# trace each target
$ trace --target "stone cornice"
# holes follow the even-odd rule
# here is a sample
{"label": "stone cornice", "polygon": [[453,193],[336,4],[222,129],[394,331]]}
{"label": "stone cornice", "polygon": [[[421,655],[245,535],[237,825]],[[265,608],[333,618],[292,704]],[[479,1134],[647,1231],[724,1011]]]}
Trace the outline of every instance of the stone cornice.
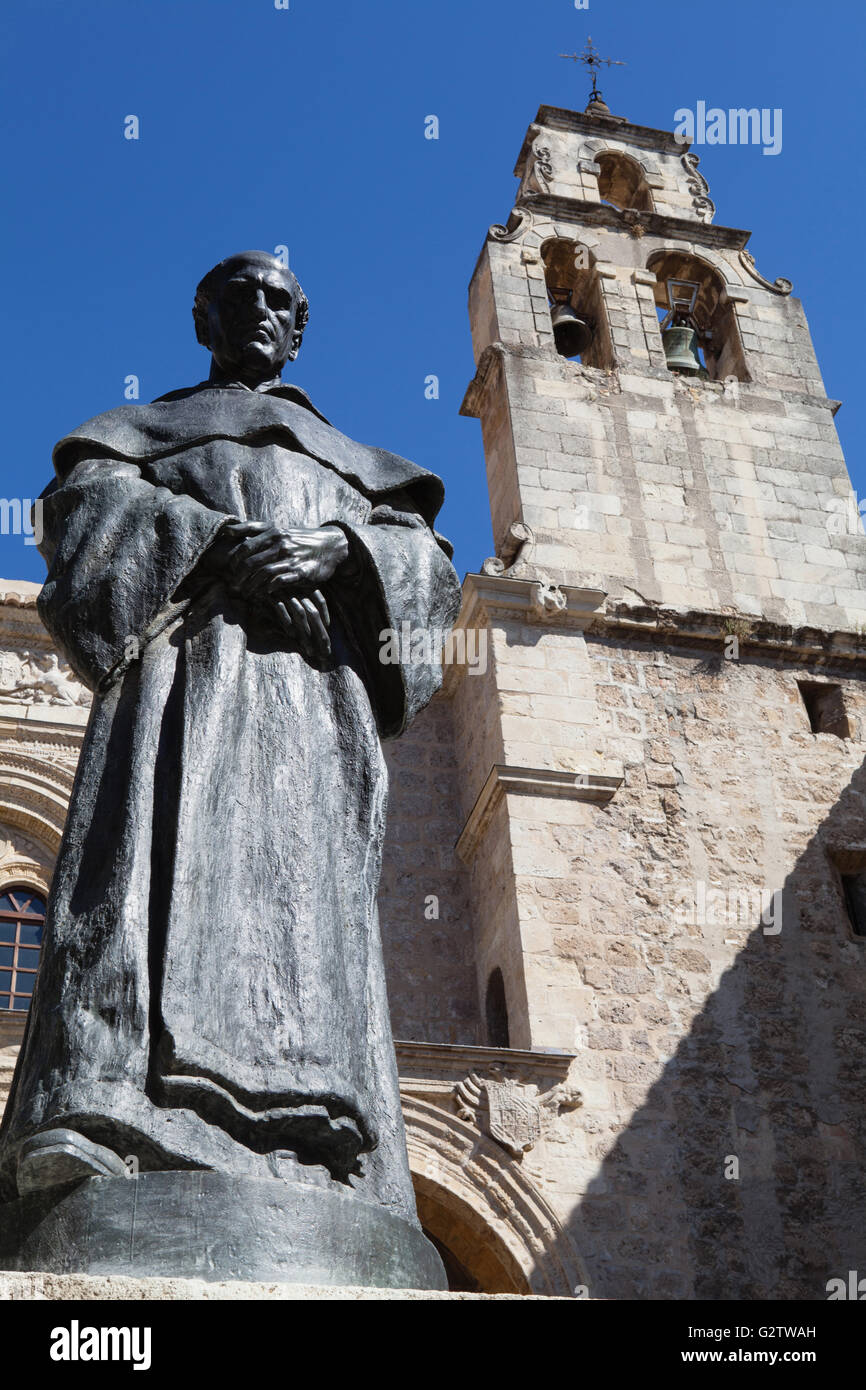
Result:
{"label": "stone cornice", "polygon": [[485,611],[495,610],[508,613],[524,620],[535,618],[547,622],[555,619],[577,628],[585,628],[598,616],[606,595],[604,590],[568,585],[557,586],[566,601],[562,609],[554,611],[547,609],[538,591],[545,587],[541,574],[536,578],[514,578],[470,572],[465,577],[463,589],[463,603],[454,628],[466,628],[486,621]]}
{"label": "stone cornice", "polygon": [[87,707],[62,704],[35,704],[0,701],[0,737],[19,737],[24,730],[26,738],[38,740],[43,735],[53,739],[60,733],[67,733],[80,742],[89,718],[90,711]]}
{"label": "stone cornice", "polygon": [[[546,584],[543,577],[519,578],[470,572],[464,577],[462,606],[453,630],[489,627],[493,612],[525,622],[536,622],[584,631],[598,616],[606,595],[603,590],[570,585],[553,586]],[[464,665],[453,663],[444,668],[442,695],[447,699],[452,697],[456,683],[464,675]],[[557,606],[551,608],[545,600],[552,590],[556,596]]]}
{"label": "stone cornice", "polygon": [[543,213],[557,223],[573,223],[577,228],[596,227],[607,227],[630,233],[638,222],[645,233],[662,239],[697,244],[713,248],[728,248],[740,250],[746,247],[751,236],[751,231],[701,222],[696,219],[676,217],[658,212],[619,210],[605,204],[574,199],[548,193],[523,194],[519,204],[531,207],[533,211]]}
{"label": "stone cornice", "polygon": [[532,768],[501,764],[493,766],[478,796],[455,846],[459,858],[468,865],[474,857],[498,806],[507,793],[516,793],[540,797],[557,797],[587,802],[603,803],[609,801],[624,780],[621,771],[585,772]]}
{"label": "stone cornice", "polygon": [[614,115],[590,114],[542,104],[524,141],[514,171],[515,177],[522,177],[528,155],[538,134],[538,127],[599,138],[612,138],[637,147],[662,153],[683,155],[690,147],[689,142],[679,140],[673,132],[632,123],[626,118]]}
{"label": "stone cornice", "polygon": [[[486,1047],[469,1044],[446,1044],[394,1039],[401,1082],[410,1092],[423,1089],[413,1083],[425,1078],[435,1083],[446,1081],[449,1086],[473,1071],[477,1072],[499,1065],[520,1078],[520,1073],[527,1070],[536,1074],[540,1072],[554,1080],[564,1080],[577,1054],[557,1049],[536,1049],[528,1050]],[[25,1013],[2,1011],[0,1015],[0,1049],[15,1049],[22,1040],[27,1017]]]}
{"label": "stone cornice", "polygon": [[[505,344],[499,340],[486,346],[477,363],[475,375],[468,385],[459,413],[469,418],[480,418],[488,390],[506,359],[554,361],[565,372],[609,389],[612,380],[618,389],[618,368],[608,369],[590,367],[562,358],[553,346],[522,344]],[[642,368],[643,374],[649,373],[660,379],[669,379],[672,374],[666,369]],[[634,369],[623,367],[623,373],[634,375]]]}
{"label": "stone cornice", "polygon": [[741,648],[751,649],[756,657],[767,656],[816,665],[847,663],[866,668],[866,633],[824,629],[781,623],[760,617],[693,610],[687,611],[652,605],[639,606],[613,602],[592,624],[591,631],[626,630],[636,636],[657,637],[680,644],[700,644],[717,647],[736,635]]}
{"label": "stone cornice", "polygon": [[[731,612],[678,609],[650,603],[636,604],[619,600],[608,600],[604,590],[549,582],[549,576],[515,577],[469,573],[464,580],[463,603],[455,628],[488,625],[494,613],[511,615],[521,621],[599,633],[611,629],[650,639],[661,637],[667,642],[718,647],[735,635],[742,647],[756,655],[822,665],[843,663],[866,668],[866,633],[840,629],[825,629],[784,623],[763,617]],[[546,608],[541,596],[550,588],[565,602],[557,608]],[[445,671],[445,696],[462,668],[450,666]]]}
{"label": "stone cornice", "polygon": [[28,581],[8,580],[0,579],[0,648],[26,646],[33,651],[48,652],[54,649],[52,641],[40,618],[37,607],[37,598],[42,586]]}
{"label": "stone cornice", "polygon": [[8,605],[19,607],[36,608],[36,599],[42,587],[40,584],[29,581],[0,579],[0,605]]}
{"label": "stone cornice", "polygon": [[577,1054],[558,1050],[526,1050],[458,1044],[440,1044],[416,1041],[394,1040],[402,1091],[419,1094],[431,1088],[435,1090],[448,1089],[472,1072],[482,1072],[499,1066],[519,1080],[537,1079],[539,1074],[553,1081],[564,1080]]}

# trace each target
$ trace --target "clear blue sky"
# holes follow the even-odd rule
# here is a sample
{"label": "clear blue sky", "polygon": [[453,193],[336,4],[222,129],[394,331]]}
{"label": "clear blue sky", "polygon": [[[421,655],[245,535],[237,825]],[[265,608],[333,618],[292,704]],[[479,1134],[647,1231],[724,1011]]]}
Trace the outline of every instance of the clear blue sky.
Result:
{"label": "clear blue sky", "polygon": [[[50,448],[72,426],[123,401],[123,378],[136,373],[144,400],[205,377],[208,358],[194,340],[190,309],[195,282],[215,261],[238,249],[286,244],[313,308],[307,339],[291,375],[346,434],[393,449],[442,474],[449,490],[441,528],[456,541],[458,570],[476,569],[492,548],[479,423],[457,415],[473,369],[466,309],[466,288],[489,223],[506,220],[516,187],[511,172],[525,132],[541,102],[583,109],[589,86],[581,70],[557,57],[593,38],[601,52],[627,61],[601,83],[612,109],[638,123],[672,129],[675,109],[696,104],[783,108],[782,154],[766,158],[756,146],[699,149],[721,223],[753,229],[752,248],[763,275],[789,277],[806,307],[828,391],[845,402],[837,420],[856,488],[866,495],[863,456],[863,95],[864,23],[862,3],[748,0],[592,0],[585,11],[564,0],[291,0],[288,12],[258,0],[20,0],[6,6],[2,17],[5,313],[5,441],[0,496],[36,496],[51,475]],[[0,537],[0,576],[42,579],[43,561],[19,537]],[[424,378],[434,372],[442,381],[439,401],[424,400]],[[140,117],[140,140],[123,139],[124,116]],[[424,117],[440,118],[439,142],[424,140]]]}

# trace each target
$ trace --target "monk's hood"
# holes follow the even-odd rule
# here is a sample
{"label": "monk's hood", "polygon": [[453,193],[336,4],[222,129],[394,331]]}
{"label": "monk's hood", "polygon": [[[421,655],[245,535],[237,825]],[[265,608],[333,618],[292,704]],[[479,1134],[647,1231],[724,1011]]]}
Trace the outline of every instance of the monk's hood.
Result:
{"label": "monk's hood", "polygon": [[98,415],[64,437],[54,449],[53,458],[56,474],[61,481],[82,458],[110,457],[138,463],[156,460],[219,438],[248,444],[277,442],[294,451],[302,452],[331,468],[373,501],[405,488],[431,527],[445,493],[440,478],[396,454],[351,440],[328,423],[299,388],[285,386],[266,393],[214,387],[203,385],[148,404],[126,405]]}

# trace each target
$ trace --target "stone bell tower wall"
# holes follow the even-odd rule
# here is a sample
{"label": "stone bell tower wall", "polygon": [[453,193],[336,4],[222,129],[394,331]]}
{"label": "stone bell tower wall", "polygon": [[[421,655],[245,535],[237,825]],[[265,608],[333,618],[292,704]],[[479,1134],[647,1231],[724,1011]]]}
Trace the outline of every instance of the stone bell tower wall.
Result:
{"label": "stone bell tower wall", "polygon": [[[765,281],[746,252],[747,232],[712,225],[713,207],[695,159],[669,135],[612,118],[542,108],[518,159],[519,197],[507,224],[491,227],[470,286],[470,309],[477,370],[462,409],[482,423],[497,555],[466,580],[460,628],[486,634],[488,662],[484,677],[452,666],[439,701],[450,706],[457,774],[457,848],[472,918],[480,1037],[485,1040],[484,989],[501,972],[512,1049],[571,1058],[568,1082],[582,1095],[531,1152],[539,1183],[580,1256],[593,1297],[824,1299],[827,1281],[863,1265],[864,942],[846,902],[846,881],[866,875],[862,769],[866,723],[866,543],[802,308],[785,281]],[[682,377],[668,369],[659,322],[664,280],[690,268],[710,286],[719,357],[706,377]],[[581,261],[572,304],[591,305],[598,339],[586,362],[565,360],[555,349],[548,296],[551,244]],[[626,160],[633,198],[616,206],[616,156]]]}
{"label": "stone bell tower wall", "polygon": [[[838,630],[866,621],[863,579],[866,557],[857,508],[826,394],[802,307],[786,281],[765,281],[745,248],[749,233],[710,224],[712,206],[695,157],[665,132],[543,107],[517,164],[524,192],[507,226],[492,227],[473,278],[469,301],[478,370],[463,407],[482,421],[497,553],[507,556],[509,527],[516,521],[532,528],[534,564],[572,582],[668,606],[713,609]],[[716,284],[731,347],[722,361],[723,379],[706,381],[672,374],[666,366],[656,306],[663,290],[652,266],[666,272],[689,262]],[[555,351],[545,279],[545,247],[569,241],[587,258],[610,343],[611,371],[566,361]],[[654,211],[621,210],[598,200],[600,151],[640,162]]]}

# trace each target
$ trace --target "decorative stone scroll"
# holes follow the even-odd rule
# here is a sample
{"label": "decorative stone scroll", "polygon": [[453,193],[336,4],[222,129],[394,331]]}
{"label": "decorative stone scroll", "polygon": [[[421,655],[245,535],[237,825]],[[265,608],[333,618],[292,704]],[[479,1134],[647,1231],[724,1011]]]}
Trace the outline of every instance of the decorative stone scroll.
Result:
{"label": "decorative stone scroll", "polygon": [[742,266],[751,277],[764,288],[778,294],[785,296],[792,294],[793,283],[785,277],[777,277],[774,282],[770,282],[757,271],[754,256],[743,247],[739,253],[739,259]]}
{"label": "decorative stone scroll", "polygon": [[687,152],[682,157],[682,164],[689,176],[687,183],[687,189],[693,198],[693,206],[701,222],[711,223],[716,212],[715,205],[709,196],[709,186],[702,173],[698,171],[699,157],[692,152]]}
{"label": "decorative stone scroll", "polygon": [[512,242],[517,240],[532,229],[532,214],[530,210],[523,208],[519,209],[515,208],[510,215],[506,225],[492,224],[488,231],[488,240],[499,242]]}
{"label": "decorative stone scroll", "polygon": [[535,194],[549,192],[553,174],[551,149],[547,145],[535,143],[532,148],[530,161],[521,194],[526,197]]}

